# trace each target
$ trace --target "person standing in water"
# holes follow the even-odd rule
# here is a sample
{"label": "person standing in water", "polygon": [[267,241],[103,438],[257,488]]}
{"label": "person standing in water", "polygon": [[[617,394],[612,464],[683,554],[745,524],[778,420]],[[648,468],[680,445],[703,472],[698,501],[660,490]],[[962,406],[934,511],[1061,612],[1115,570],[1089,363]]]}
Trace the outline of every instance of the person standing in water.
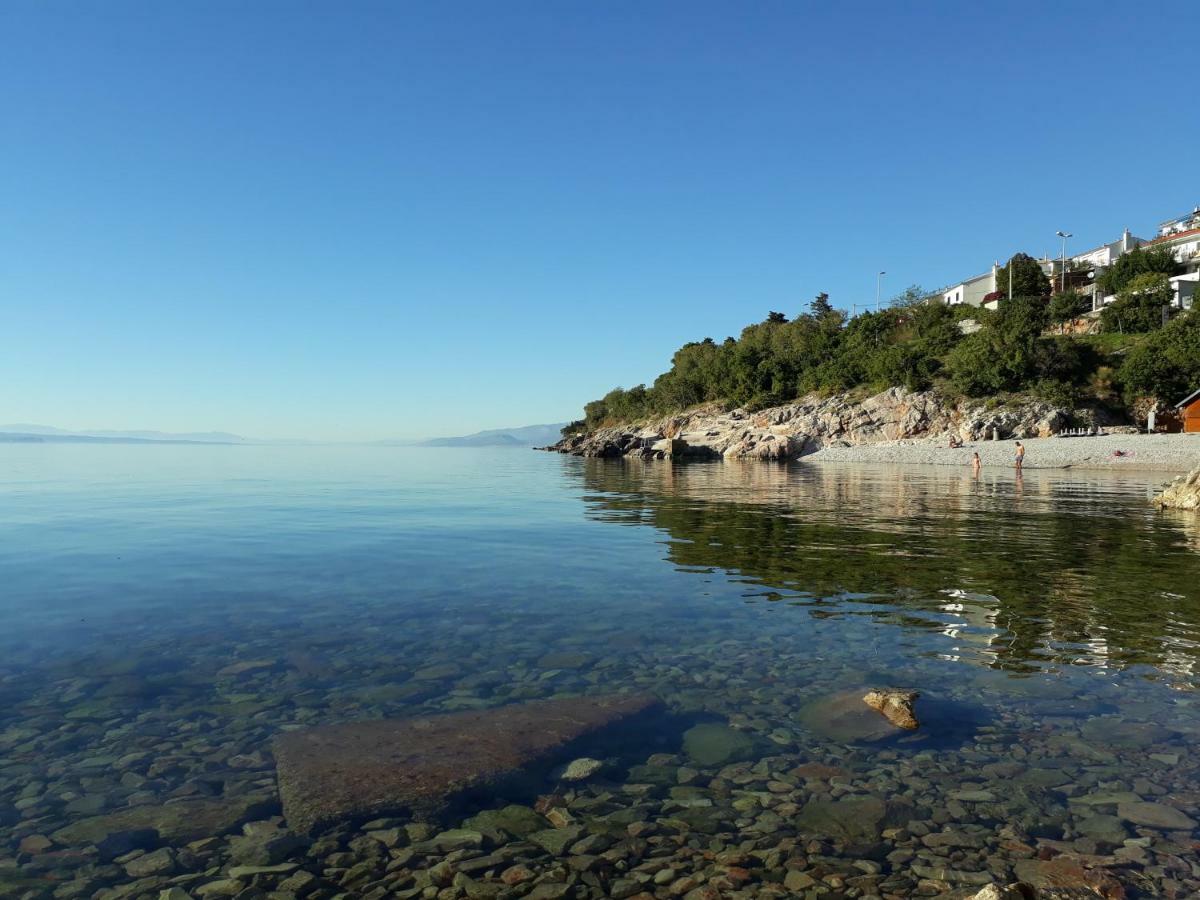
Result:
{"label": "person standing in water", "polygon": [[971,463],[974,475],[978,476],[981,469],[981,460],[977,451],[974,451]]}
{"label": "person standing in water", "polygon": [[1023,461],[1025,454],[1025,448],[1020,441],[1016,441],[1016,448],[1015,467],[1018,472],[1022,471],[1023,467]]}

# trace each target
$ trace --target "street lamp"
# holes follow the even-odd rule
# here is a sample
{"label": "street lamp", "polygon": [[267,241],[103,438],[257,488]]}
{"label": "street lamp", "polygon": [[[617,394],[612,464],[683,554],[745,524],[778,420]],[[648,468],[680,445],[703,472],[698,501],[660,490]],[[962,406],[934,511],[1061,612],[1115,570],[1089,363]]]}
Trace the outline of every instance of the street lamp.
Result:
{"label": "street lamp", "polygon": [[1060,292],[1065,291],[1066,257],[1066,253],[1067,239],[1073,236],[1072,233],[1066,232],[1060,230],[1055,233],[1062,238],[1063,245],[1062,252],[1062,272],[1060,280]]}
{"label": "street lamp", "polygon": [[880,302],[881,280],[886,273],[886,271],[879,271],[877,274],[876,307],[878,309]]}

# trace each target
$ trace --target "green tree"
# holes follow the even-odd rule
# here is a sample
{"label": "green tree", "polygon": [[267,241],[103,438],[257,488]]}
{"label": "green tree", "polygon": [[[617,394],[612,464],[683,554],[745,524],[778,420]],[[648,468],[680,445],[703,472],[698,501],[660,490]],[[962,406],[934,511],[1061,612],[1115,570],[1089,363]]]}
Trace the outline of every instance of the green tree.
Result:
{"label": "green tree", "polygon": [[1062,324],[1077,317],[1088,309],[1089,303],[1088,299],[1075,290],[1068,290],[1053,295],[1048,308],[1049,320],[1056,324]]}
{"label": "green tree", "polygon": [[893,308],[911,308],[925,303],[940,292],[928,292],[918,284],[913,284],[889,300],[888,305]]}
{"label": "green tree", "polygon": [[1174,292],[1166,275],[1147,271],[1134,277],[1118,292],[1114,301],[1104,307],[1101,313],[1101,329],[1106,332],[1121,333],[1140,333],[1154,331],[1163,326],[1164,312],[1173,300]]}
{"label": "green tree", "polygon": [[1002,303],[992,324],[965,338],[947,356],[947,366],[953,385],[969,396],[986,396],[994,393],[1021,389],[1036,372],[1039,337],[1048,320],[1047,306],[1040,297],[1015,297]]}
{"label": "green tree", "polygon": [[766,321],[770,323],[781,324],[788,322],[786,315],[784,313],[775,311],[769,311]]}
{"label": "green tree", "polygon": [[828,316],[835,311],[829,301],[829,295],[824,292],[820,292],[810,304],[810,312],[814,317],[821,318]]}
{"label": "green tree", "polygon": [[1128,400],[1141,396],[1150,396],[1172,405],[1200,387],[1200,310],[1195,308],[1147,337],[1129,351],[1117,375]]}
{"label": "green tree", "polygon": [[1050,282],[1037,261],[1025,253],[1017,253],[1003,266],[998,269],[995,288],[1002,298],[1013,297],[1046,297],[1052,292]]}
{"label": "green tree", "polygon": [[1099,271],[1096,278],[1096,284],[1105,296],[1115,295],[1126,288],[1136,277],[1149,273],[1155,273],[1169,277],[1180,273],[1182,267],[1175,258],[1173,251],[1167,247],[1138,248],[1119,257],[1113,264]]}

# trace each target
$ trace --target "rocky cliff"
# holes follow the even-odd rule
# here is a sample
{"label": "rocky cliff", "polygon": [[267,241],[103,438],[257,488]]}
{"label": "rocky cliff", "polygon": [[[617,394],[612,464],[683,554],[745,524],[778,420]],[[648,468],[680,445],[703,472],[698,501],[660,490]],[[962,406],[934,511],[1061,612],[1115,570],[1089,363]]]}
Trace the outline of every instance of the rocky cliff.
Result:
{"label": "rocky cliff", "polygon": [[846,446],[916,438],[958,437],[964,440],[979,440],[998,432],[1001,438],[1051,436],[1068,427],[1085,427],[1097,423],[1092,410],[1071,410],[1033,401],[991,409],[979,401],[951,401],[934,391],[914,392],[893,388],[858,402],[843,395],[828,397],[812,395],[790,404],[754,412],[707,407],[653,421],[602,429],[569,437],[546,449],[580,456],[664,458],[681,456],[774,459],[787,459],[811,453],[828,446]]}
{"label": "rocky cliff", "polygon": [[1188,510],[1200,510],[1200,466],[1187,474],[1176,478],[1169,486],[1155,497],[1155,503],[1161,507]]}

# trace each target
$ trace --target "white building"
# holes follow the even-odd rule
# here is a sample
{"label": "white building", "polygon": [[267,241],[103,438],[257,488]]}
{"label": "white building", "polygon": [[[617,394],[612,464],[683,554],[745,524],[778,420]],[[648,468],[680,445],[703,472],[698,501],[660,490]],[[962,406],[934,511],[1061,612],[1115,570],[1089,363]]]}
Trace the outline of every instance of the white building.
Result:
{"label": "white building", "polygon": [[1174,297],[1172,301],[1172,306],[1185,310],[1193,308],[1197,294],[1200,293],[1200,271],[1193,271],[1169,279],[1174,292]]}
{"label": "white building", "polygon": [[[990,272],[968,279],[946,290],[940,295],[942,302],[948,305],[959,305],[964,304],[978,307],[984,305],[983,297],[996,290],[996,277],[999,266],[994,262]],[[995,304],[987,304],[993,308]]]}
{"label": "white building", "polygon": [[[1126,228],[1121,237],[1114,241],[1085,252],[1074,255],[1069,258],[1072,268],[1077,269],[1085,267],[1094,270],[1109,266],[1122,255],[1145,244],[1144,240],[1134,236]],[[1055,261],[1056,265],[1060,265],[1060,261]]]}
{"label": "white building", "polygon": [[[1171,249],[1175,258],[1185,269],[1184,273],[1169,279],[1174,292],[1173,307],[1181,309],[1190,309],[1197,291],[1198,271],[1200,267],[1200,207],[1196,207],[1192,212],[1160,224],[1157,235],[1152,241],[1142,241],[1135,238],[1136,245],[1152,249],[1167,247]],[[1110,295],[1102,297],[1093,296],[1093,308],[1097,309],[1114,300],[1115,296]]]}
{"label": "white building", "polygon": [[1196,207],[1193,212],[1161,224],[1156,238],[1148,244],[1152,247],[1170,247],[1176,259],[1190,272],[1200,268],[1200,207]]}
{"label": "white building", "polygon": [[[1191,308],[1194,298],[1200,290],[1200,205],[1191,212],[1159,225],[1157,237],[1149,241],[1133,236],[1128,229],[1116,240],[1068,257],[1067,286],[1091,297],[1093,311],[1114,300],[1115,296],[1101,296],[1095,285],[1096,275],[1123,255],[1138,248],[1171,247],[1176,259],[1186,268],[1184,273],[1169,280],[1176,291],[1173,304],[1178,308]],[[1005,289],[998,282],[999,263],[993,263],[991,271],[965,280],[937,295],[946,305],[968,305],[996,309],[997,301],[984,302],[985,296]],[[1062,273],[1062,259],[1042,258],[1038,263],[1057,289]],[[1083,273],[1087,273],[1086,283],[1081,284]]]}

